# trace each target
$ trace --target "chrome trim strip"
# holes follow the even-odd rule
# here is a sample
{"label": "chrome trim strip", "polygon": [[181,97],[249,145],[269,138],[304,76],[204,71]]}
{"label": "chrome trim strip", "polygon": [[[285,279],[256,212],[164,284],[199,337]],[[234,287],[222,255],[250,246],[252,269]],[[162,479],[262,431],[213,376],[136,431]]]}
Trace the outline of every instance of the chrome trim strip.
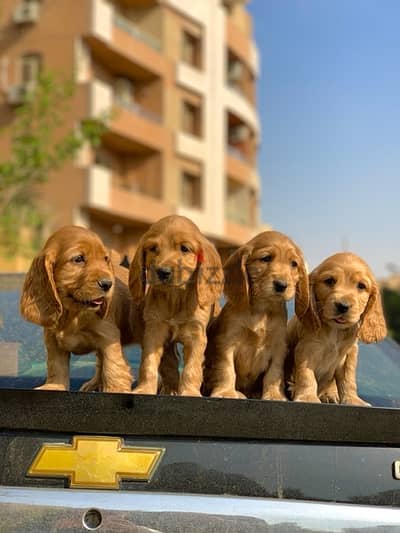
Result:
{"label": "chrome trim strip", "polygon": [[12,504],[15,512],[15,505],[86,510],[94,507],[103,511],[125,511],[147,513],[181,513],[258,518],[268,524],[290,523],[323,531],[339,531],[344,527],[360,528],[382,526],[400,526],[400,508],[290,500],[210,495],[182,494],[151,492],[122,491],[116,492],[107,491],[28,488],[4,487],[0,488],[0,518],[7,509],[7,504]]}

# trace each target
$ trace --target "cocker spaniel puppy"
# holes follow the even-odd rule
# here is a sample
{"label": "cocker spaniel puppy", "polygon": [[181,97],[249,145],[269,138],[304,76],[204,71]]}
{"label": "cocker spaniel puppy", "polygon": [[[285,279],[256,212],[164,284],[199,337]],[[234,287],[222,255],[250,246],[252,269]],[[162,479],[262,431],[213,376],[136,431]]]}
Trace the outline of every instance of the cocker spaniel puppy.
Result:
{"label": "cocker spaniel puppy", "polygon": [[295,305],[300,317],[308,307],[308,292],[307,273],[302,253],[296,244],[284,234],[274,231],[266,231],[258,235],[241,247],[229,257],[224,266],[225,276],[225,293],[227,302],[219,315],[210,326],[206,360],[204,392],[215,397],[236,398],[255,397],[272,400],[286,400],[284,389],[284,362],[287,352],[286,332],[287,328],[287,317],[286,302],[295,297]]}
{"label": "cocker spaniel puppy", "polygon": [[370,268],[361,258],[352,253],[337,253],[323,261],[310,275],[310,305],[306,313],[301,316],[294,316],[289,323],[289,333],[290,355],[288,359],[292,396],[295,401],[339,403],[357,405],[369,405],[360,398],[357,393],[356,374],[358,351],[358,339],[366,343],[378,342],[386,336],[386,329],[379,289]]}
{"label": "cocker spaniel puppy", "polygon": [[20,309],[24,319],[44,327],[44,338],[47,351],[47,381],[38,389],[57,390],[69,390],[69,364],[71,352],[80,355],[95,351],[97,358],[96,376],[84,385],[81,390],[99,390],[105,392],[131,392],[132,373],[122,351],[121,344],[133,342],[134,338],[133,328],[138,326],[136,313],[128,288],[128,270],[120,266],[116,252],[109,253],[98,236],[90,230],[76,226],[65,226],[54,233],[47,241],[38,256],[34,259],[26,276],[21,296]]}
{"label": "cocker spaniel puppy", "polygon": [[[133,298],[138,304],[144,301],[144,332],[142,358],[137,386],[133,392],[144,394],[156,394],[158,386],[158,373],[160,368],[163,392],[194,396],[199,396],[203,373],[202,367],[207,338],[206,329],[217,305],[222,291],[223,275],[221,260],[216,249],[202,234],[194,223],[184,216],[171,215],[163,218],[151,226],[141,239],[130,267],[129,284]],[[184,366],[181,375],[179,376],[174,355],[176,343],[182,343],[184,354]]]}

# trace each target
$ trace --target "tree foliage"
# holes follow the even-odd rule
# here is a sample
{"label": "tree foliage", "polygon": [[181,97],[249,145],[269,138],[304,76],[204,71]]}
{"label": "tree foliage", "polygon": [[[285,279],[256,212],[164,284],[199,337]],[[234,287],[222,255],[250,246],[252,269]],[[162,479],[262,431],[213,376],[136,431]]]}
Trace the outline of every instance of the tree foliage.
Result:
{"label": "tree foliage", "polygon": [[385,311],[385,315],[390,336],[400,344],[400,292],[392,290],[388,288],[383,288],[382,292],[383,306]]}
{"label": "tree foliage", "polygon": [[[66,115],[70,107],[74,93],[74,84],[70,81],[60,81],[52,72],[46,72],[40,76],[34,90],[28,92],[23,102],[15,111],[15,119],[8,129],[11,139],[11,148],[8,160],[0,161],[0,237],[2,245],[9,257],[23,253],[24,242],[21,238],[21,228],[28,227],[34,230],[31,233],[40,239],[40,229],[43,225],[44,215],[39,208],[34,194],[35,186],[48,180],[50,175],[68,161],[73,159],[86,142],[94,145],[98,144],[105,127],[104,123],[105,117],[83,120],[77,128],[73,126],[66,128]],[[32,242],[33,246],[38,243]]]}

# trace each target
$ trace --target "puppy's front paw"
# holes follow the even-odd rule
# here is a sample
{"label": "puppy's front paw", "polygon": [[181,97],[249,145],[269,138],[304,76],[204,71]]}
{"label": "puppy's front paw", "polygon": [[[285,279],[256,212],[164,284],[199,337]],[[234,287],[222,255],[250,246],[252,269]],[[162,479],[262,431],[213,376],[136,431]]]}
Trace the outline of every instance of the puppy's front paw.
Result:
{"label": "puppy's front paw", "polygon": [[102,385],[97,379],[93,378],[92,378],[81,386],[79,390],[81,392],[94,392],[94,391],[98,392],[102,392]]}
{"label": "puppy's front paw", "polygon": [[338,404],[339,402],[339,396],[337,393],[333,393],[325,392],[327,393],[322,393],[319,398],[322,403],[329,403]]}
{"label": "puppy's front paw", "polygon": [[320,399],[314,394],[300,394],[295,396],[294,401],[300,402],[315,403],[321,403]]}
{"label": "puppy's front paw", "polygon": [[360,406],[369,407],[372,405],[367,402],[363,400],[358,396],[354,395],[356,396],[348,396],[343,398],[341,402],[342,404],[349,405]]}
{"label": "puppy's front paw", "polygon": [[202,397],[202,396],[199,390],[192,388],[185,388],[187,389],[182,389],[179,393],[180,396],[186,396],[191,397],[189,396],[196,397]]}
{"label": "puppy's front paw", "polygon": [[222,398],[244,399],[246,399],[246,396],[239,391],[235,390],[227,390],[223,391],[216,391],[211,394],[211,397]]}
{"label": "puppy's front paw", "polygon": [[157,394],[157,390],[155,390],[152,388],[148,386],[143,385],[139,385],[134,389],[133,388],[132,393],[135,394],[155,395]]}
{"label": "puppy's front paw", "polygon": [[282,401],[287,401],[288,399],[287,398],[281,391],[277,390],[270,390],[272,391],[268,391],[262,395],[261,399],[263,400]]}
{"label": "puppy's front paw", "polygon": [[45,390],[60,391],[64,391],[68,390],[66,386],[61,384],[46,383],[42,385],[34,388],[36,389],[34,390]]}

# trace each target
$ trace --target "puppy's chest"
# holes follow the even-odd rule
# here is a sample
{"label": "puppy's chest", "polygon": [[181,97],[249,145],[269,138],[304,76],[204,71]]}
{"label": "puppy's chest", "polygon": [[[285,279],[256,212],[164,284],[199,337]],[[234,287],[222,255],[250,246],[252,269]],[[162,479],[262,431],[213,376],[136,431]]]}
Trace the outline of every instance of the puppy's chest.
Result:
{"label": "puppy's chest", "polygon": [[284,342],[285,334],[285,329],[284,325],[281,321],[269,320],[265,319],[253,322],[242,328],[239,338],[237,340],[235,354],[235,365],[238,373],[242,375],[248,374],[254,377],[263,372],[274,350],[274,346],[281,338]]}
{"label": "puppy's chest", "polygon": [[351,340],[347,342],[341,341],[341,342],[335,337],[333,336],[326,339],[324,343],[321,343],[320,347],[321,351],[320,352],[319,363],[316,369],[316,373],[318,377],[322,377],[326,375],[332,375],[340,362],[352,346],[354,341]]}
{"label": "puppy's chest", "polygon": [[93,331],[74,322],[56,333],[56,339],[61,349],[78,354],[78,355],[87,353],[96,349]]}

